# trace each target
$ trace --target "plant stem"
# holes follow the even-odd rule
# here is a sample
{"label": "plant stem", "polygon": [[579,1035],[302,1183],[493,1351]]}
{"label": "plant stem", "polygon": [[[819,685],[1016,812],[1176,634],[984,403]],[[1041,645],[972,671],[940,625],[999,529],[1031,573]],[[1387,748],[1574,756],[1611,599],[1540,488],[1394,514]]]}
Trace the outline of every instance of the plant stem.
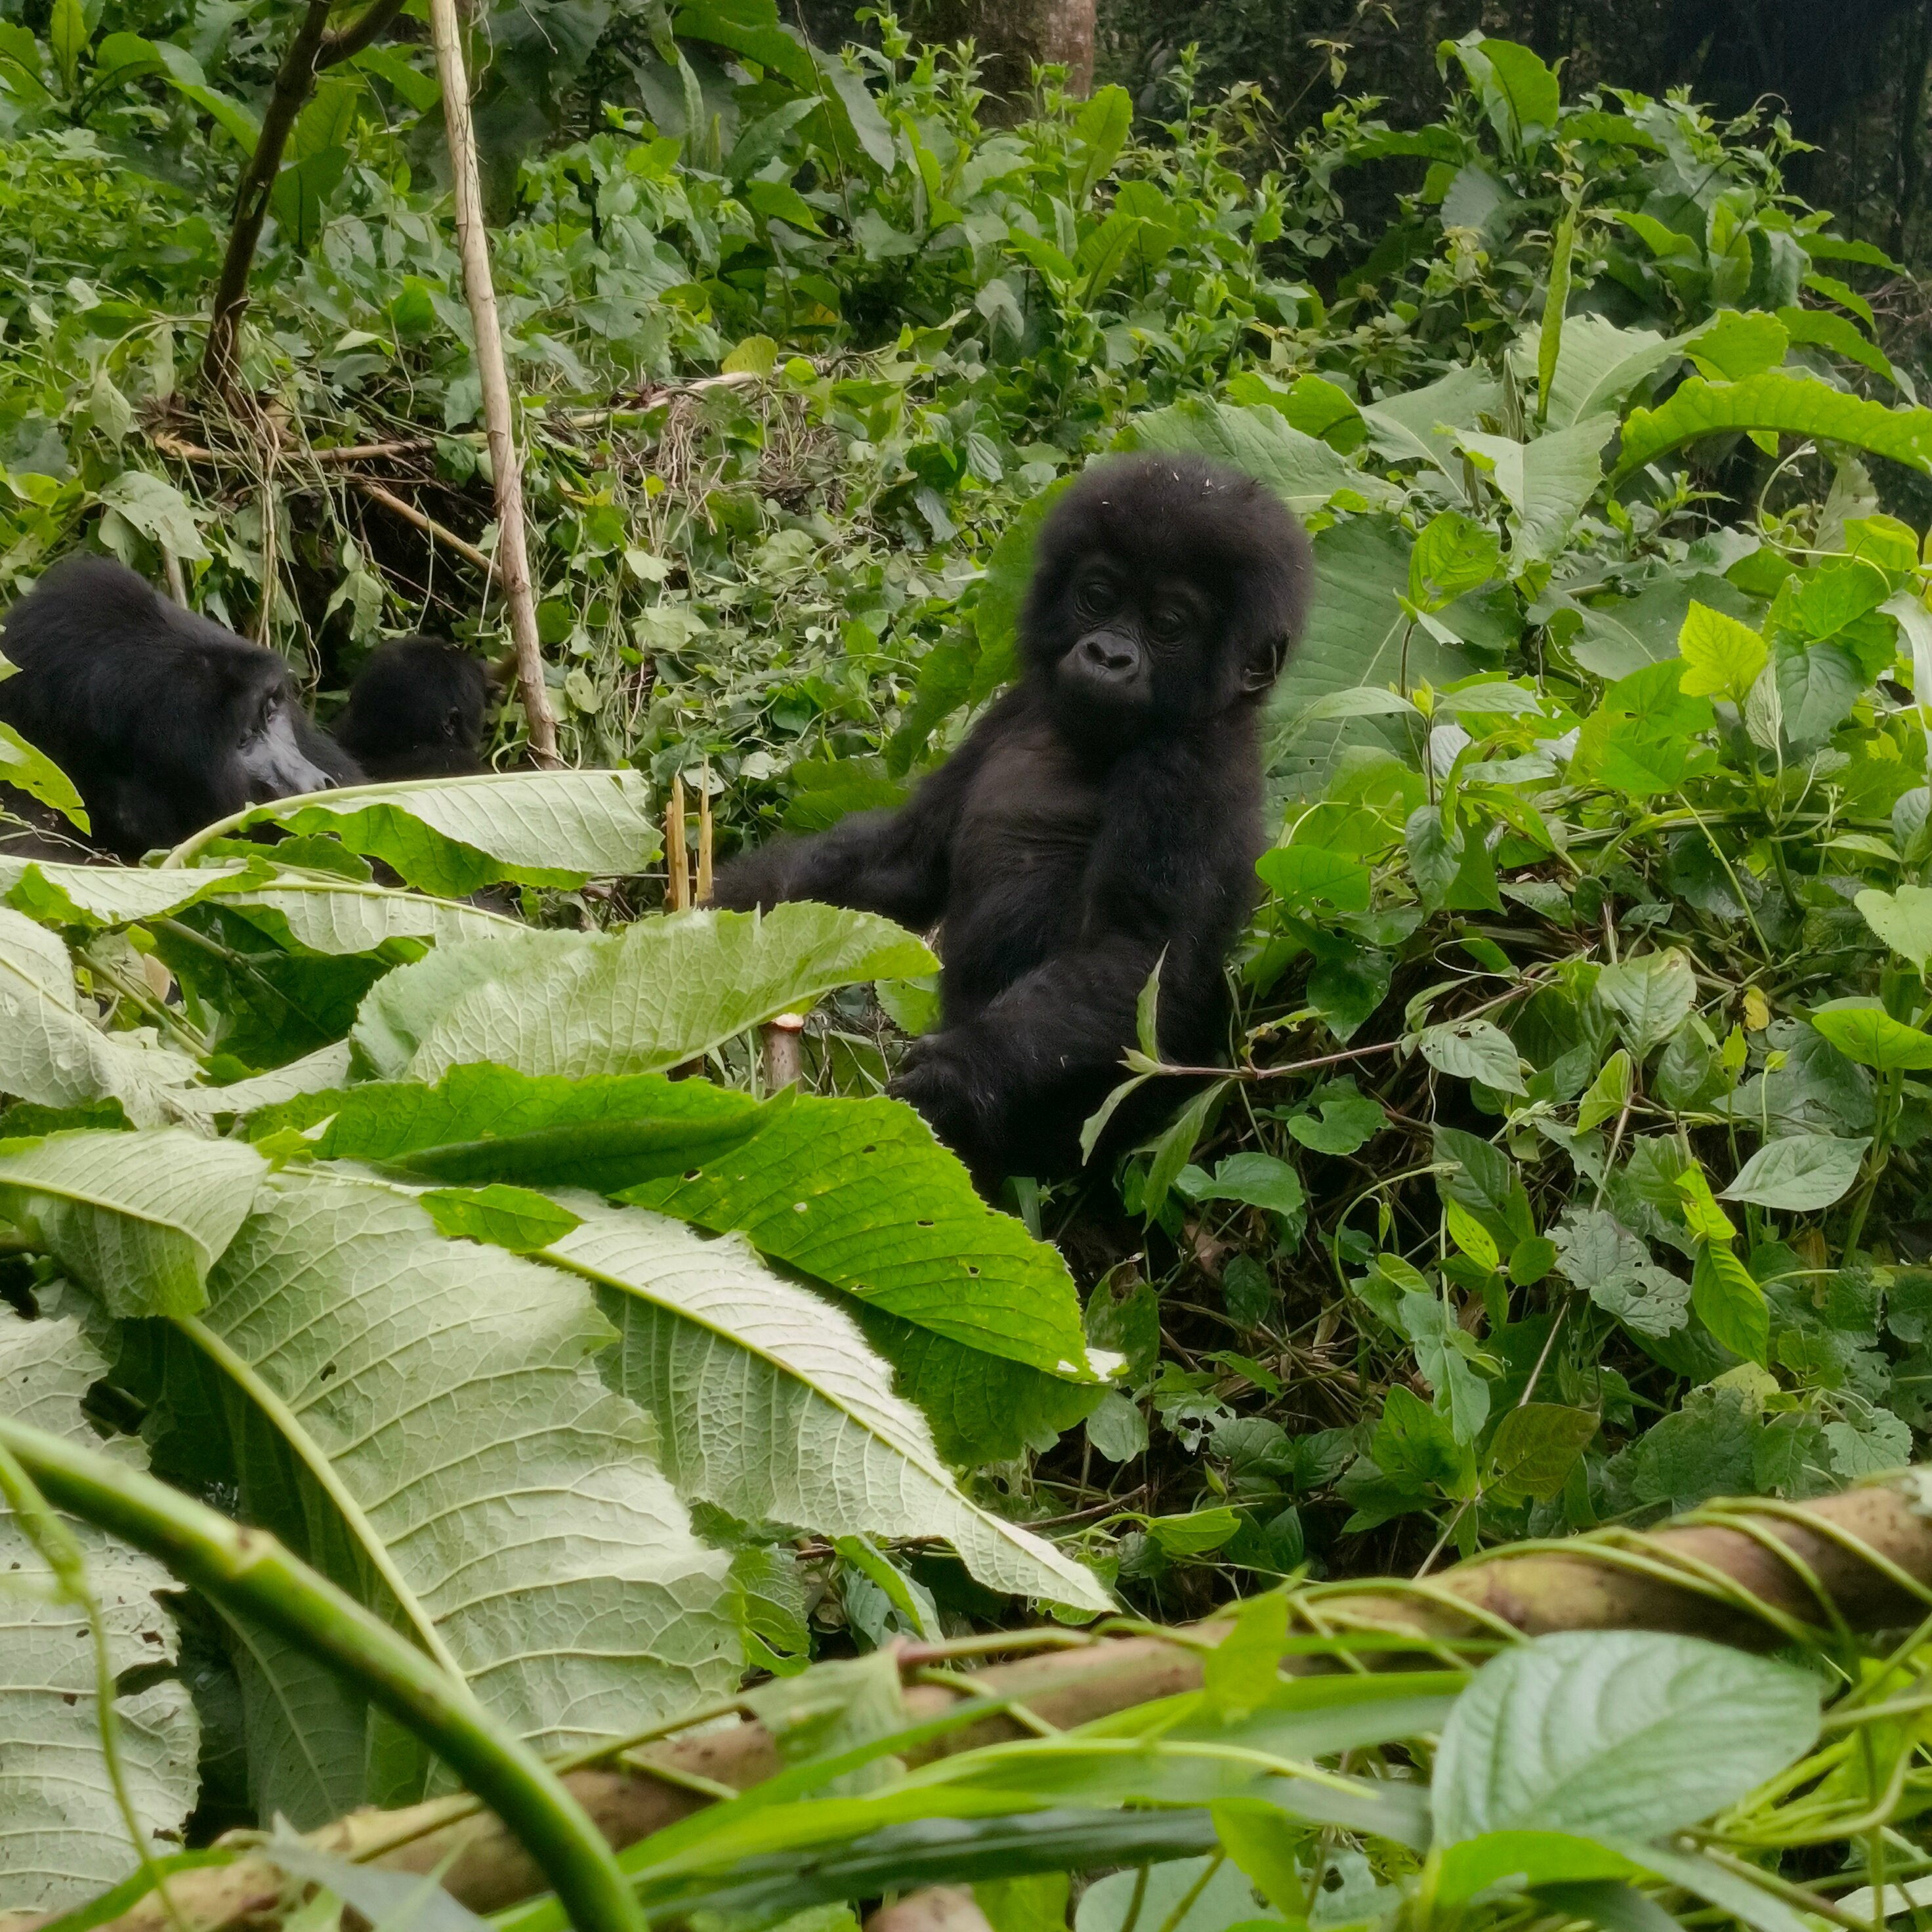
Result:
{"label": "plant stem", "polygon": [[496,563],[515,646],[519,688],[533,755],[540,766],[558,765],[555,723],[546,688],[525,529],[520,461],[494,296],[460,26],[454,0],[430,0],[430,24],[442,89],[466,297],[471,314],[474,345],[495,494],[498,527]]}
{"label": "plant stem", "polygon": [[440,1670],[399,1634],[262,1531],[240,1526],[152,1477],[62,1438],[0,1415],[0,1442],[54,1503],[145,1550],[220,1605],[261,1621],[308,1654],[320,1659],[436,1751],[512,1829],[542,1870],[579,1932],[646,1932],[646,1921],[607,1843],[573,1797],[521,1741],[499,1732],[462,1681]]}

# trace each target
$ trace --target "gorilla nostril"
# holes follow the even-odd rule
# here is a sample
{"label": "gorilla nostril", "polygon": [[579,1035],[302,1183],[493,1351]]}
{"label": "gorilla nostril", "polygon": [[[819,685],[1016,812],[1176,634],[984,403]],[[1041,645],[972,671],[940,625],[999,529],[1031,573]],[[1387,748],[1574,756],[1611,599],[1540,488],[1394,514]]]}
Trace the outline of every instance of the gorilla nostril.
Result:
{"label": "gorilla nostril", "polygon": [[1136,664],[1136,654],[1130,646],[1103,635],[1090,635],[1082,641],[1082,654],[1094,668],[1109,673],[1131,672]]}

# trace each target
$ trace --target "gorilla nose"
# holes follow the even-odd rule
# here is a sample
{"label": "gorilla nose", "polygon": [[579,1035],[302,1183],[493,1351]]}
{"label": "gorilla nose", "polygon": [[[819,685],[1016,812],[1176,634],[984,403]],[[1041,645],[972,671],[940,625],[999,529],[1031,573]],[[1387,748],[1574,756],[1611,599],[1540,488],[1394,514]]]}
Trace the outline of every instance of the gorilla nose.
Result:
{"label": "gorilla nose", "polygon": [[1082,656],[1092,668],[1113,677],[1130,675],[1138,665],[1138,652],[1130,641],[1108,634],[1096,632],[1083,638],[1080,648]]}

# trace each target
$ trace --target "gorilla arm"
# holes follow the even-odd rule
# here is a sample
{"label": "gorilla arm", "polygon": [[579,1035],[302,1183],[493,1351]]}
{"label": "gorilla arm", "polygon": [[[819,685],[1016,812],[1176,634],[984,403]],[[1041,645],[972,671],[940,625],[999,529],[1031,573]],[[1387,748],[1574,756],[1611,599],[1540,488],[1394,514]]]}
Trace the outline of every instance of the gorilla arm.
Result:
{"label": "gorilla arm", "polygon": [[1126,1075],[1122,1055],[1135,1041],[1136,1001],[1157,962],[1162,971],[1158,1030],[1164,1056],[1180,1064],[1200,1064],[1222,1058],[1227,1017],[1222,961],[1254,902],[1253,862],[1261,846],[1258,813],[1231,791],[1227,760],[1185,741],[1145,747],[1120,761],[1110,786],[1104,825],[1083,884],[1084,916],[1078,941],[1017,980],[973,1018],[916,1042],[891,1090],[914,1105],[978,1175],[1066,1172],[1078,1166],[1080,1125]]}
{"label": "gorilla arm", "polygon": [[908,802],[899,809],[854,814],[820,834],[775,840],[730,860],[718,872],[712,902],[725,909],[745,910],[805,899],[882,914],[916,932],[931,928],[944,911],[949,886],[952,843],[974,776],[984,759],[983,725],[952,758],[922,781]]}

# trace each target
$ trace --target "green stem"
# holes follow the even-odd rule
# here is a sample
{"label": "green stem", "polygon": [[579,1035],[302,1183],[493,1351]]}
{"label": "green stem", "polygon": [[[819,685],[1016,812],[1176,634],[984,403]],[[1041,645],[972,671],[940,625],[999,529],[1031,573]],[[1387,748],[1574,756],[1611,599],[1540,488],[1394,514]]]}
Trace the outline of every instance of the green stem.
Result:
{"label": "green stem", "polygon": [[1899,1108],[1896,1104],[1901,1074],[1888,1071],[1880,1076],[1873,1144],[1870,1153],[1868,1178],[1855,1203],[1842,1250],[1847,1264],[1852,1259],[1869,1211],[1888,1161],[1892,1133]]}
{"label": "green stem", "polygon": [[350,1684],[403,1724],[444,1760],[514,1833],[552,1886],[578,1932],[646,1932],[646,1922],[607,1843],[572,1796],[523,1742],[499,1732],[462,1682],[439,1669],[400,1634],[261,1531],[242,1526],[155,1479],[96,1452],[0,1415],[0,1448],[10,1452],[52,1502],[147,1552],[222,1606],[255,1618],[334,1670]]}

